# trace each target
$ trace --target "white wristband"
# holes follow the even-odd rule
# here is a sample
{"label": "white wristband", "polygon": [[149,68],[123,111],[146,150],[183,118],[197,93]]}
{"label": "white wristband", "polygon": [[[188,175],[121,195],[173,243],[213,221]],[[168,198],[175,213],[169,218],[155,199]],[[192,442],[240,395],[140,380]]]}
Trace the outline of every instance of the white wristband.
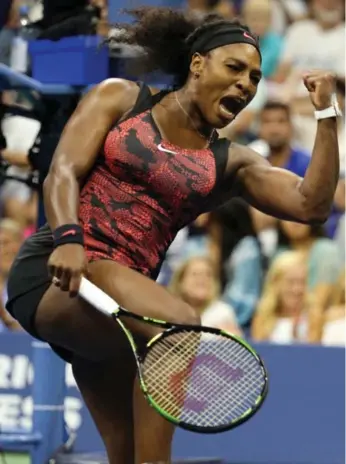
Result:
{"label": "white wristband", "polygon": [[329,118],[333,118],[337,117],[342,116],[342,113],[340,109],[337,101],[336,94],[334,93],[331,98],[331,106],[325,109],[316,111],[314,113],[316,120],[319,120]]}

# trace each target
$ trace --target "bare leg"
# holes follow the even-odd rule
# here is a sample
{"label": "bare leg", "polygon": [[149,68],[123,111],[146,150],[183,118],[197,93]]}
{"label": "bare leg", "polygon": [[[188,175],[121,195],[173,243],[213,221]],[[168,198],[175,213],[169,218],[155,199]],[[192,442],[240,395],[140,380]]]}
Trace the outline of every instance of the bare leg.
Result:
{"label": "bare leg", "polygon": [[100,362],[92,362],[76,357],[72,363],[74,375],[83,397],[106,447],[108,458],[110,464],[132,464],[134,460],[134,448],[133,425],[132,385],[136,374],[136,369],[132,353],[128,351],[106,361]]}
{"label": "bare leg", "polygon": [[174,426],[156,412],[149,404],[141,391],[137,378],[134,385],[134,426],[135,448],[135,464],[151,463],[160,464],[171,463],[171,448],[174,431]]}
{"label": "bare leg", "polygon": [[[131,464],[135,453],[135,464],[170,462],[170,450],[174,427],[150,408],[139,389],[138,382],[134,384],[135,368],[127,339],[117,323],[87,304],[80,298],[71,299],[68,295],[52,285],[43,297],[36,314],[36,329],[43,339],[71,350],[75,355],[73,369],[83,396],[104,441],[111,464]],[[199,318],[189,306],[171,295],[166,290],[147,278],[112,261],[97,261],[89,265],[90,279],[129,311],[169,321],[191,324],[199,324]],[[156,333],[157,329],[147,324],[126,319],[125,323],[134,334],[148,339]]]}

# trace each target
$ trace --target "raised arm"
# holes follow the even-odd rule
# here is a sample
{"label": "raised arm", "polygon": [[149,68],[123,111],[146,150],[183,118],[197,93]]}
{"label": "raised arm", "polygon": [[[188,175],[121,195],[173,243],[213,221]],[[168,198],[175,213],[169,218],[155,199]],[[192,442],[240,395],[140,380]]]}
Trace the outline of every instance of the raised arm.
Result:
{"label": "raised arm", "polygon": [[[272,167],[266,160],[249,148],[236,145],[230,147],[230,165],[237,166],[235,186],[236,194],[241,196],[258,209],[275,217],[307,223],[316,222],[325,222],[330,212],[339,176],[339,155],[336,117],[329,117],[317,121],[317,131],[310,164],[303,179],[286,170]],[[331,107],[331,97],[335,88],[335,79],[333,75],[323,72],[313,72],[303,80],[309,91],[312,102],[318,111]]]}

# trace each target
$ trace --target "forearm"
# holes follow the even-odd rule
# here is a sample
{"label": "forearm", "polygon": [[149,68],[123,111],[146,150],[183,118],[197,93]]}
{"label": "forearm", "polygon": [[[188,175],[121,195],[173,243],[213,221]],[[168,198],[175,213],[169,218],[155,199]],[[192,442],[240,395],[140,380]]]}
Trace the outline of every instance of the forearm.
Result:
{"label": "forearm", "polygon": [[22,167],[30,167],[30,165],[27,152],[19,151],[9,149],[5,149],[1,151],[1,157],[10,164],[15,166]]}
{"label": "forearm", "polygon": [[306,207],[309,211],[313,212],[317,219],[327,217],[330,211],[332,204],[339,176],[339,154],[337,130],[337,122],[336,118],[328,118],[317,121],[317,131],[311,161],[304,178],[300,185],[300,192],[305,199]]}
{"label": "forearm", "polygon": [[44,182],[44,187],[43,191],[44,195],[44,202],[45,210],[48,222],[52,230],[64,224],[78,224],[79,198],[79,184],[77,179],[73,172],[67,168],[63,169],[59,169],[51,171]]}

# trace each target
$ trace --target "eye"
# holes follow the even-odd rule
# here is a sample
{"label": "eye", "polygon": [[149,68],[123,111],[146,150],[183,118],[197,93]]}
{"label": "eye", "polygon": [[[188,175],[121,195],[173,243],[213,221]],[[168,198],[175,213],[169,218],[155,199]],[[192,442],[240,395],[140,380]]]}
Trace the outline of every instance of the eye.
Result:
{"label": "eye", "polygon": [[240,67],[238,65],[232,64],[227,64],[227,66],[228,68],[233,70],[234,71],[238,72],[240,71]]}
{"label": "eye", "polygon": [[258,85],[261,79],[261,76],[257,75],[253,75],[252,74],[251,79],[255,85]]}

